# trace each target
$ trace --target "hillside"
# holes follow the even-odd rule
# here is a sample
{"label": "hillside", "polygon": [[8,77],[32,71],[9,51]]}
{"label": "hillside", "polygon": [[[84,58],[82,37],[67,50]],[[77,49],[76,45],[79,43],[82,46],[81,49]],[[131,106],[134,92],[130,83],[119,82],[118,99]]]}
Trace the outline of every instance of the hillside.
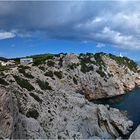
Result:
{"label": "hillside", "polygon": [[0,61],[8,61],[8,59],[3,57],[0,57]]}
{"label": "hillside", "polygon": [[[110,54],[100,53],[92,54],[88,53],[86,54],[69,54],[47,55],[43,55],[31,56],[34,58],[34,62],[26,66],[17,65],[17,66],[8,70],[2,70],[0,77],[0,101],[1,105],[0,120],[0,136],[3,138],[50,138],[86,138],[116,138],[123,134],[124,135],[128,133],[128,129],[132,126],[133,123],[127,119],[126,114],[119,110],[102,105],[97,105],[90,101],[102,98],[107,98],[119,95],[124,94],[126,90],[130,90],[140,85],[140,81],[139,68],[135,62],[125,57],[118,57]],[[16,59],[17,63],[20,59]]]}
{"label": "hillside", "polygon": [[[129,59],[125,57],[118,57],[111,54],[100,53],[92,54],[88,53],[86,54],[81,54],[77,55],[73,54],[61,54],[55,55],[49,54],[45,55],[41,55],[29,56],[33,58],[34,58],[34,64],[27,68],[27,69],[23,67],[14,71],[15,75],[23,74],[20,76],[27,78],[25,72],[22,72],[27,70],[28,73],[32,73],[32,74],[35,79],[30,79],[28,80],[32,83],[36,78],[37,80],[36,74],[39,75],[39,79],[46,80],[47,80],[54,90],[59,88],[63,89],[66,87],[75,92],[77,92],[81,93],[85,95],[87,99],[92,100],[105,97],[105,98],[117,95],[123,94],[126,90],[130,90],[134,88],[136,86],[140,84],[140,77],[138,73],[138,66],[134,61]],[[37,85],[34,86],[37,87]]]}

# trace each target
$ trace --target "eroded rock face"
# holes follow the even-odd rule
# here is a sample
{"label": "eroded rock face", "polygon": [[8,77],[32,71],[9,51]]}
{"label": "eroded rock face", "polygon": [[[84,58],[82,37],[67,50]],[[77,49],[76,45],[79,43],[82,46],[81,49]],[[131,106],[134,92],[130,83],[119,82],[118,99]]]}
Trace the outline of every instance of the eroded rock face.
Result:
{"label": "eroded rock face", "polygon": [[78,64],[80,62],[77,56],[79,55],[73,54],[66,54],[66,56],[64,56],[63,66],[66,67],[67,67],[72,64]]}
{"label": "eroded rock face", "polygon": [[134,132],[130,135],[129,139],[131,140],[132,139],[140,139],[140,125],[139,125]]}
{"label": "eroded rock face", "polygon": [[[119,113],[121,112],[117,109],[112,108],[106,108],[106,107],[102,105],[98,105],[98,114],[99,118],[101,121],[102,122],[101,125],[104,123],[106,123],[106,127],[108,128],[108,131],[115,135],[117,138],[119,135],[116,130],[117,130],[123,134],[124,135],[126,135],[128,133],[128,129],[133,126],[133,122],[131,121],[127,121],[126,123],[127,118],[123,113]],[[111,126],[110,124],[111,121]],[[107,110],[109,109],[109,111]]]}
{"label": "eroded rock face", "polygon": [[4,80],[6,81],[3,86],[0,86],[0,134],[1,138],[26,139],[33,138],[40,138],[38,139],[49,138],[55,139],[62,138],[76,138],[80,139],[97,138],[105,139],[110,138],[118,138],[122,134],[124,135],[128,133],[128,129],[132,126],[132,122],[127,119],[126,115],[117,109],[114,109],[107,106],[93,104],[90,100],[102,98],[106,98],[118,95],[123,94],[125,90],[129,90],[140,84],[140,78],[138,73],[131,70],[128,67],[120,66],[116,61],[105,55],[100,56],[88,55],[79,55],[71,54],[65,55],[63,54],[51,60],[47,60],[43,63],[38,65],[19,66],[3,73],[5,74],[0,76],[2,82]]}
{"label": "eroded rock face", "polygon": [[24,115],[23,114],[19,114],[18,119],[19,117],[18,121],[19,120],[17,124],[16,122],[16,126],[15,135],[12,136],[12,138],[16,139],[20,139],[18,138],[23,139],[21,138],[28,139],[47,139],[47,136],[45,132],[41,126],[40,125],[40,124],[36,119],[32,118],[28,118]]}
{"label": "eroded rock face", "polygon": [[41,126],[40,125],[38,121],[33,118],[28,118],[24,115],[19,112],[19,106],[17,103],[17,99],[13,92],[9,91],[9,88],[8,90],[3,87],[0,87],[0,138],[5,138],[18,139],[22,138],[26,139],[33,138],[33,139],[38,138],[47,138],[45,133]]}
{"label": "eroded rock face", "polygon": [[11,94],[9,97],[10,91],[9,93],[2,87],[1,86],[0,93],[0,134],[1,138],[11,138],[11,134],[13,134],[14,130],[14,126],[17,120],[16,119],[17,116],[16,116],[18,113],[17,109],[18,109],[15,103],[16,102],[14,97]]}
{"label": "eroded rock face", "polygon": [[[119,131],[126,135],[128,128],[132,125],[125,115],[118,110],[111,108],[107,106],[93,104],[86,100],[83,95],[78,94],[74,93],[68,94],[64,91],[54,92],[44,92],[41,94],[34,92],[34,94],[40,98],[42,102],[35,100],[32,95],[28,92],[25,93],[18,90],[12,89],[7,89],[0,87],[1,91],[0,101],[1,105],[0,104],[1,109],[0,116],[0,134],[1,138],[9,138],[18,139],[23,138],[21,139],[37,138],[41,139],[46,138],[55,138],[53,139],[62,138],[76,138],[80,139],[85,138],[83,139],[92,138],[114,138],[119,137]],[[32,110],[29,116],[28,112]],[[37,112],[33,112],[34,109]]]}
{"label": "eroded rock face", "polygon": [[[40,90],[40,88],[37,82],[36,83],[37,79],[38,79],[42,81],[47,81],[49,86],[54,90],[57,91],[60,89],[68,92],[71,91],[84,94],[85,96],[88,100],[92,100],[101,98],[105,98],[114,96],[124,94],[126,90],[130,90],[140,85],[140,76],[138,72],[139,71],[134,71],[129,68],[125,64],[120,65],[113,59],[107,55],[103,54],[98,55],[98,58],[97,56],[92,54],[88,55],[84,55],[68,54],[64,55],[64,54],[59,56],[52,59],[50,64],[46,63],[51,60],[46,60],[46,62],[37,66],[31,65],[29,65],[29,68],[25,68],[25,72],[19,71],[19,69],[24,69],[24,68],[19,68],[8,71],[8,76],[7,74],[6,80],[10,82],[13,81],[12,83],[14,86],[18,86],[15,81],[12,75],[16,75],[24,78],[28,80],[35,88],[36,89]],[[31,74],[34,78],[30,78],[26,73]],[[129,64],[129,60],[127,63]]]}

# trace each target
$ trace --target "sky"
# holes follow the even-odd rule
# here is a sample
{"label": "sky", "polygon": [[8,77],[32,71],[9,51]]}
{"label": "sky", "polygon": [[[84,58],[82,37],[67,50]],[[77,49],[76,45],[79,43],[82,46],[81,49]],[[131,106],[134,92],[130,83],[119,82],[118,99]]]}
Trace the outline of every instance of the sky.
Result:
{"label": "sky", "polygon": [[99,1],[91,0],[93,1],[60,1],[55,1],[0,1],[0,56],[9,58],[14,57],[26,56],[29,55],[47,53],[81,53],[92,52],[90,53],[102,52],[111,53],[117,55],[122,54],[123,56],[127,56],[137,61],[140,61],[140,1],[121,0]]}

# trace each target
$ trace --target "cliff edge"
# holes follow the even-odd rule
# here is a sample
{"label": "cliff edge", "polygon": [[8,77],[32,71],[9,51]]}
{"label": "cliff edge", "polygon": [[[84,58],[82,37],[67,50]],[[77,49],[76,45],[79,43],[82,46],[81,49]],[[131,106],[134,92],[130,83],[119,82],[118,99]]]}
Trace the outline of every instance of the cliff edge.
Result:
{"label": "cliff edge", "polygon": [[113,138],[117,138],[128,133],[129,129],[133,125],[132,121],[128,120],[125,113],[111,107],[102,105],[97,105],[91,102],[91,100],[95,100],[101,98],[106,98],[118,95],[124,94],[126,90],[130,90],[140,85],[140,81],[139,68],[135,62],[125,57],[119,57],[109,54],[102,53],[92,54],[63,54],[47,56],[34,56],[34,63],[24,66],[19,64],[15,67],[1,71],[0,78],[0,138],[20,138],[24,139],[33,138],[55,138],[53,139],[72,138],[76,139],[85,138],[99,138],[104,139]]}

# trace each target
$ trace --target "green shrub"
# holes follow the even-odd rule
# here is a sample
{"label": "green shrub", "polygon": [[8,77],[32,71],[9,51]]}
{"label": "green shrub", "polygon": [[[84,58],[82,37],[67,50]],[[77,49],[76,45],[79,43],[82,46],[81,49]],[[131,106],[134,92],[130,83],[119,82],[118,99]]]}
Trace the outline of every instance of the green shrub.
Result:
{"label": "green shrub", "polygon": [[60,63],[58,63],[61,68],[63,65],[63,57],[60,57],[59,62]]}
{"label": "green shrub", "polygon": [[101,70],[97,70],[96,72],[102,77],[106,77],[106,74]]}
{"label": "green shrub", "polygon": [[137,67],[138,67],[137,63],[130,59],[126,57],[121,57],[110,54],[109,53],[109,57],[114,60],[117,62],[115,63],[119,63],[117,64],[128,67],[129,69],[135,72],[137,72]]}
{"label": "green shrub", "polygon": [[54,74],[60,79],[62,79],[63,75],[62,71],[55,71]]}
{"label": "green shrub", "polygon": [[0,71],[5,71],[10,69],[6,66],[1,66],[0,64]]}
{"label": "green shrub", "polygon": [[82,63],[86,63],[85,64],[89,63],[89,64],[93,62],[90,60],[91,58],[92,57],[88,56],[85,55],[84,57],[80,58]]}
{"label": "green shrub", "polygon": [[79,94],[84,95],[85,94],[83,90],[79,89],[78,90],[77,88],[76,93],[81,93]]}
{"label": "green shrub", "polygon": [[40,66],[39,69],[42,69],[40,70],[45,71],[45,67],[44,66]]}
{"label": "green shrub", "polygon": [[6,86],[10,84],[8,83],[4,80],[4,79],[0,78],[0,83],[1,85],[5,85]]}
{"label": "green shrub", "polygon": [[52,71],[48,71],[43,75],[53,78],[53,72]]}
{"label": "green shrub", "polygon": [[50,84],[46,81],[42,81],[38,79],[36,80],[38,81],[36,81],[42,90],[52,90],[51,86],[48,85]]}
{"label": "green shrub", "polygon": [[30,67],[29,66],[25,66],[21,65],[17,67],[23,69],[25,69],[23,70],[30,69]]}
{"label": "green shrub", "polygon": [[26,115],[27,117],[31,117],[35,119],[37,119],[39,115],[38,111],[34,109],[29,109]]}
{"label": "green shrub", "polygon": [[81,58],[82,57],[86,55],[84,53],[80,53],[78,57],[80,60]]}
{"label": "green shrub", "polygon": [[92,53],[88,53],[86,54],[80,54],[79,57],[81,64],[81,71],[84,73],[91,71],[93,71],[94,70],[92,65],[90,64],[95,64],[95,62],[90,59],[94,56],[93,55]]}
{"label": "green shrub", "polygon": [[41,64],[45,63],[45,61],[49,59],[53,59],[54,54],[42,54],[38,55],[28,56],[25,58],[33,58],[34,62],[33,65],[36,66],[40,65]]}
{"label": "green shrub", "polygon": [[109,77],[113,77],[113,74],[109,73],[108,74]]}
{"label": "green shrub", "polygon": [[102,61],[102,56],[107,54],[104,53],[102,52],[99,53],[96,53],[94,56],[95,59],[98,66],[104,66],[105,68],[105,64],[103,60]]}
{"label": "green shrub", "polygon": [[54,61],[49,60],[48,62],[47,60],[47,65],[50,67],[54,67],[55,63]]}
{"label": "green shrub", "polygon": [[73,81],[77,86],[78,83],[76,78],[74,77],[73,76]]}
{"label": "green shrub", "polygon": [[25,71],[25,69],[19,69],[19,72],[23,74],[25,77],[29,78],[33,78],[35,77]]}
{"label": "green shrub", "polygon": [[16,64],[19,64],[20,62],[20,58],[15,58],[11,60],[14,60]]}
{"label": "green shrub", "polygon": [[33,62],[33,66],[37,66],[43,63],[42,61],[38,60],[37,60]]}
{"label": "green shrub", "polygon": [[0,76],[4,76],[6,75],[2,72],[4,71],[0,71]]}
{"label": "green shrub", "polygon": [[93,66],[88,66],[84,63],[82,61],[81,66],[81,71],[84,73],[91,71],[93,71],[93,69],[94,71]]}
{"label": "green shrub", "polygon": [[35,100],[41,103],[42,103],[42,99],[41,99],[36,95],[33,93],[29,93]]}
{"label": "green shrub", "polygon": [[36,89],[35,92],[39,94],[43,94],[43,92],[39,90]]}
{"label": "green shrub", "polygon": [[71,64],[69,64],[68,67],[73,70],[76,68],[78,68],[76,67],[80,65],[79,64],[73,63]]}
{"label": "green shrub", "polygon": [[18,76],[14,75],[13,77],[14,77],[17,83],[21,88],[25,88],[29,91],[31,91],[35,89],[29,82],[29,81]]}

